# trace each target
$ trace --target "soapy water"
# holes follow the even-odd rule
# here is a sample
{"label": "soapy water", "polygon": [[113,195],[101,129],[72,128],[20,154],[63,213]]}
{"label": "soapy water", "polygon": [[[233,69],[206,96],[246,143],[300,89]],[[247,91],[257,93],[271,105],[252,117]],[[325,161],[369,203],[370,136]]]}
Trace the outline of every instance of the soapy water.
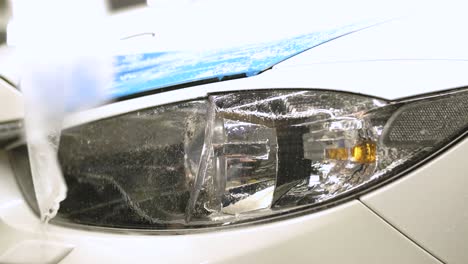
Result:
{"label": "soapy water", "polygon": [[[110,83],[112,62],[105,48],[108,43],[102,33],[99,20],[106,16],[95,5],[95,1],[77,1],[71,0],[65,1],[53,0],[35,1],[17,0],[12,2],[13,17],[12,24],[16,30],[14,35],[21,63],[21,80],[20,87],[22,91],[25,104],[25,135],[28,147],[32,176],[40,214],[41,221],[46,223],[56,215],[60,204],[66,197],[67,188],[57,158],[57,152],[64,116],[67,111],[85,108],[99,103],[106,99],[103,90]],[[87,13],[87,19],[83,20],[80,14]]]}
{"label": "soapy water", "polygon": [[[102,70],[107,65],[102,61],[97,64],[95,60],[78,58],[66,62],[42,63],[29,62],[28,66],[24,70],[21,85],[25,101],[25,129],[32,175],[42,222],[46,222],[55,216],[59,208],[59,203],[66,198],[66,187],[57,158],[57,153],[64,115],[69,108],[79,108],[91,102],[97,102],[104,99],[98,92],[106,85],[102,84],[107,79]],[[84,93],[86,97],[73,95],[79,93]],[[76,87],[77,82],[84,86]],[[95,61],[94,67],[89,61]],[[101,70],[96,68],[102,66]]]}

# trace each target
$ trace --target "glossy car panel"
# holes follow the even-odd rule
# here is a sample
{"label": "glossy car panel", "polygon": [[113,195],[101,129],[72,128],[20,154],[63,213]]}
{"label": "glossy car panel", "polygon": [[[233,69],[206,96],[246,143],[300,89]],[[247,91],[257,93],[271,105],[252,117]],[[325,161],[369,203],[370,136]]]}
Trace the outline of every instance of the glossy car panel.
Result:
{"label": "glossy car panel", "polygon": [[465,140],[421,168],[395,182],[362,197],[362,201],[379,215],[388,221],[404,234],[412,239],[446,263],[468,263],[468,255],[466,241],[468,234],[468,165],[467,160],[468,140]]}

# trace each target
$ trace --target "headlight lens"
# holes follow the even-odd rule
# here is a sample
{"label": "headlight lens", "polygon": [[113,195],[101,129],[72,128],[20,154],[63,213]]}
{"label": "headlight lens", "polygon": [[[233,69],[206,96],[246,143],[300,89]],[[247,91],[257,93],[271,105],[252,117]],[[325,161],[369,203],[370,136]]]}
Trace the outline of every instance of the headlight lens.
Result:
{"label": "headlight lens", "polygon": [[59,157],[69,190],[67,198],[61,205],[57,221],[66,221],[95,226],[141,229],[173,229],[206,227],[242,223],[317,208],[346,198],[350,198],[376,184],[399,174],[443,147],[466,130],[468,123],[468,92],[463,91],[399,102],[391,102],[359,95],[339,92],[308,90],[265,90],[212,95],[204,99],[151,108],[67,129],[62,134]]}

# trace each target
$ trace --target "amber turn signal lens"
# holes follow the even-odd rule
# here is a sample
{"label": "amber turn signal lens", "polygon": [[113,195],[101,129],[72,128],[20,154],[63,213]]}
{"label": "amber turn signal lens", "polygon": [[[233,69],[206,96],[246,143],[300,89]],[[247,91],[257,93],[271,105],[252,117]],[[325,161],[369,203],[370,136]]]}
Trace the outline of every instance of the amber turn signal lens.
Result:
{"label": "amber turn signal lens", "polygon": [[362,142],[352,148],[352,159],[354,162],[361,163],[372,163],[376,161],[376,143],[372,142]]}

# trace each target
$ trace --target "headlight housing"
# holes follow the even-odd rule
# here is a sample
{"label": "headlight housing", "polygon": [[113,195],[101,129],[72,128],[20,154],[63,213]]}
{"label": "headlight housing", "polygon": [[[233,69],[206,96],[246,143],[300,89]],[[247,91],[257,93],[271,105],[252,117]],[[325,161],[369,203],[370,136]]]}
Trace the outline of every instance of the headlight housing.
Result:
{"label": "headlight housing", "polygon": [[206,98],[149,108],[63,130],[59,152],[59,157],[69,191],[66,199],[62,204],[56,220],[95,226],[136,229],[182,229],[232,225],[318,209],[355,196],[382,182],[400,174],[444,147],[466,131],[468,123],[468,92],[464,90],[394,102],[350,93],[316,90],[263,90],[215,94]]}

